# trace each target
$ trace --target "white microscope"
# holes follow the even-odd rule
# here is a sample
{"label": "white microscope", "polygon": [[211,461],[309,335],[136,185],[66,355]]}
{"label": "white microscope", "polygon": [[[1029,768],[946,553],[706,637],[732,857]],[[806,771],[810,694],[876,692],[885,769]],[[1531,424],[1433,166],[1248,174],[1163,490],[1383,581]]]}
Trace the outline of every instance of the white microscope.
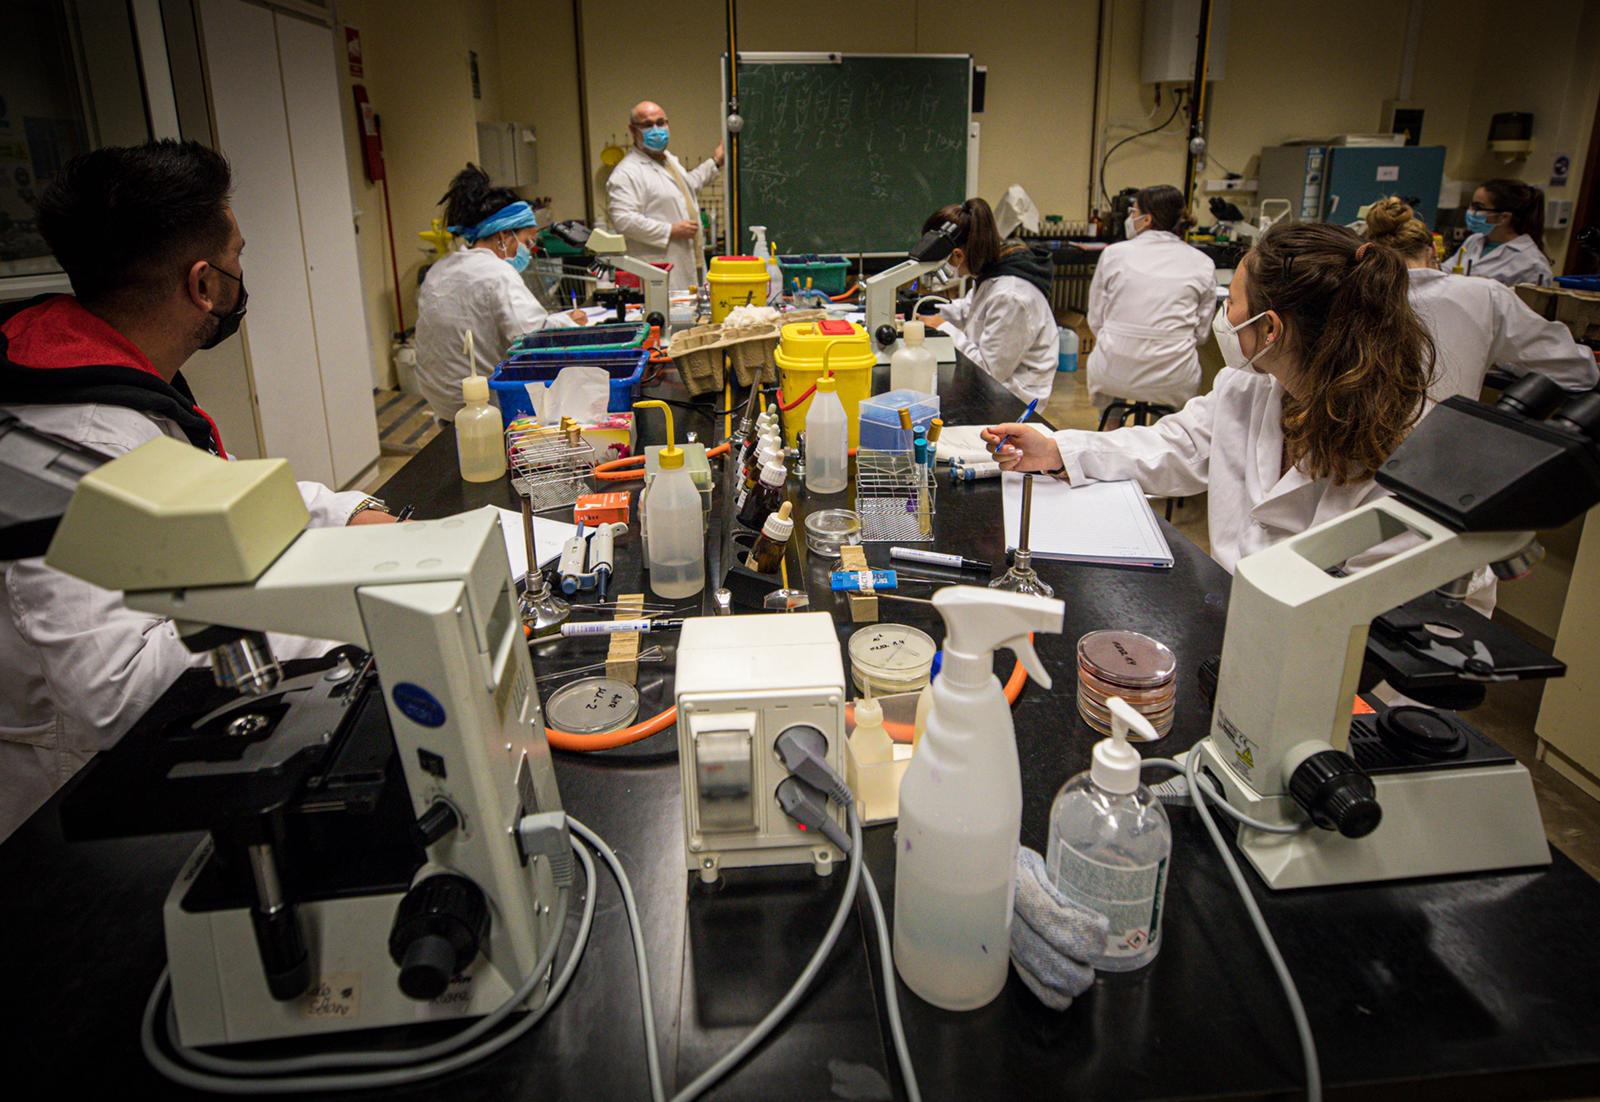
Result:
{"label": "white microscope", "polygon": [[[1545,865],[1551,860],[1529,772],[1483,736],[1417,708],[1409,723],[1352,733],[1352,712],[1372,618],[1490,564],[1502,578],[1526,572],[1536,529],[1560,527],[1600,501],[1600,394],[1572,398],[1543,376],[1528,376],[1507,390],[1494,408],[1456,397],[1431,410],[1376,476],[1393,494],[1241,560],[1235,570],[1210,734],[1192,750],[1199,775],[1210,779],[1234,809],[1286,832],[1240,826],[1238,845],[1266,883],[1275,890]],[[1372,566],[1351,562],[1382,543],[1403,548]]]}
{"label": "white microscope", "polygon": [[[616,269],[630,273],[640,279],[644,298],[642,317],[649,324],[658,325],[663,339],[669,334],[671,327],[669,276],[667,272],[651,263],[634,258],[625,254],[625,239],[619,234],[599,228],[590,231],[583,245],[595,256],[603,259]],[[660,321],[651,320],[658,317]]]}
{"label": "white microscope", "polygon": [[[524,981],[556,930],[557,874],[571,850],[528,851],[524,818],[561,809],[502,535],[493,509],[422,523],[313,529],[285,461],[226,462],[164,437],[93,469],[89,458],[49,546],[48,564],[106,588],[124,591],[128,607],[173,617],[191,650],[212,650],[217,681],[249,695],[134,748],[124,744],[100,756],[74,797],[87,816],[117,817],[120,800],[132,810],[95,836],[203,829],[209,835],[185,864],[164,905],[165,937],[179,1037],[184,1045],[208,1045],[479,1016],[501,1006]],[[272,630],[345,641],[369,650],[382,680],[346,664],[283,685],[263,632]],[[13,471],[17,440],[49,450],[10,422],[0,425],[0,466]],[[139,784],[112,783],[120,768],[148,771]],[[62,817],[72,837],[71,801]]]}
{"label": "white microscope", "polygon": [[[946,222],[940,227],[925,234],[910,251],[907,259],[867,279],[864,286],[866,329],[871,338],[879,364],[888,364],[894,352],[900,347],[902,340],[897,323],[897,300],[899,288],[922,276],[940,269],[953,250],[962,244],[960,230],[954,223]],[[955,364],[954,343],[947,334],[931,328],[927,331],[925,347],[933,352],[938,364]]]}

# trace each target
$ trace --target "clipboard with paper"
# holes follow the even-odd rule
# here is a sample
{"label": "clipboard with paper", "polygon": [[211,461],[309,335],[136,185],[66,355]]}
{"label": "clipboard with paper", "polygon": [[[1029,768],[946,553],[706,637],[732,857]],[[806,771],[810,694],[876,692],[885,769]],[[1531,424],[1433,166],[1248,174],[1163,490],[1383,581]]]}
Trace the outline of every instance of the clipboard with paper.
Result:
{"label": "clipboard with paper", "polygon": [[[1034,481],[1029,546],[1034,559],[1164,569],[1173,567],[1173,555],[1152,509],[1136,483],[1131,481],[1095,482],[1076,487],[1055,479],[1036,477]],[[1015,550],[1019,539],[1023,475],[1009,473],[1002,476],[1004,526],[1007,551]]]}

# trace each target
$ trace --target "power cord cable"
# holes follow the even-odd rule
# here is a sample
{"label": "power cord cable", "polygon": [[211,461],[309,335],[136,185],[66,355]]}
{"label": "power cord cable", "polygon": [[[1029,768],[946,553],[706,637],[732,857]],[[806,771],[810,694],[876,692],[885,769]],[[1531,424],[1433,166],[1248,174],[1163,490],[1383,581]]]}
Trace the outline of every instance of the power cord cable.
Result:
{"label": "power cord cable", "polygon": [[1212,802],[1246,826],[1276,834],[1298,834],[1303,828],[1264,823],[1239,813],[1229,805],[1209,782],[1198,773],[1198,755],[1192,751],[1183,764],[1168,758],[1149,758],[1144,760],[1143,767],[1164,768],[1181,772],[1187,780],[1191,792],[1197,794],[1193,804],[1230,876],[1288,1002],[1302,1054],[1306,1080],[1308,1102],[1321,1102],[1322,1092],[1320,1065],[1313,1034],[1298,990],[1272,934],[1241,870],[1207,805]]}

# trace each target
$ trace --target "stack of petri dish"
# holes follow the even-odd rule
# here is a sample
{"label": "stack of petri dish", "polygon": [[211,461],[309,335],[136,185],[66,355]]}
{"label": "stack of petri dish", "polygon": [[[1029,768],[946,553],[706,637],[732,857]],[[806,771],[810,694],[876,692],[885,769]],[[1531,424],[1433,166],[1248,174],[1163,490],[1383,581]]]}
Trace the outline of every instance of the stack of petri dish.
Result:
{"label": "stack of petri dish", "polygon": [[1084,721],[1101,734],[1110,735],[1110,711],[1107,701],[1111,696],[1119,696],[1148,719],[1160,737],[1170,732],[1175,712],[1176,660],[1170,648],[1151,637],[1131,631],[1103,630],[1082,635],[1077,646],[1079,671],[1078,710]]}

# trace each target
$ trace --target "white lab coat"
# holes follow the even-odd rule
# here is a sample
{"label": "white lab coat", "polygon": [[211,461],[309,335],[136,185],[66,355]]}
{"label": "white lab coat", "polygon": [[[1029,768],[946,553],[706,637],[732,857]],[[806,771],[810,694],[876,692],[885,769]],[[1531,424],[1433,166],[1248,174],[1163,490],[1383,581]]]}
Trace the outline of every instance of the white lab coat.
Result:
{"label": "white lab coat", "polygon": [[1206,492],[1212,557],[1231,573],[1239,559],[1387,494],[1373,479],[1337,487],[1329,479],[1312,479],[1297,467],[1282,473],[1282,387],[1273,378],[1250,371],[1223,369],[1209,392],[1190,400],[1180,411],[1146,427],[1129,427],[1106,433],[1071,429],[1054,433],[1069,478],[1073,483],[1133,479],[1148,493],[1172,498]]}
{"label": "white lab coat", "polygon": [[625,237],[627,255],[649,262],[671,261],[670,288],[679,291],[695,285],[697,268],[696,239],[678,240],[670,239],[671,224],[687,219],[699,225],[700,213],[697,201],[691,209],[686,207],[683,192],[674,179],[673,167],[680,173],[693,197],[719,172],[715,160],[708,159],[691,171],[686,169],[671,151],[665,152],[662,162],[635,147],[616,165],[607,181],[609,218],[612,228]]}
{"label": "white lab coat", "polygon": [[1529,235],[1522,234],[1493,248],[1486,254],[1484,250],[1487,239],[1482,233],[1470,235],[1443,266],[1443,271],[1492,279],[1509,286],[1524,282],[1548,286],[1554,277],[1550,263]]}
{"label": "white lab coat", "polygon": [[487,249],[463,246],[441,258],[428,270],[418,294],[418,315],[415,334],[418,384],[434,415],[442,420],[452,420],[463,404],[460,381],[471,373],[463,344],[463,332],[472,331],[478,374],[491,375],[513,340],[537,329],[573,327],[575,323],[565,314],[549,314],[508,262]]}
{"label": "white lab coat", "polygon": [[[119,592],[108,591],[46,566],[42,557],[8,562],[0,578],[0,807],[0,841],[7,837],[98,751],[112,746],[186,669],[206,661],[183,646],[170,619],[126,608]],[[90,403],[3,407],[31,426],[115,456],[162,435],[188,442],[181,430],[166,418],[122,407]],[[365,495],[355,492],[338,493],[312,481],[298,483],[315,527],[343,525]],[[328,641],[273,634],[269,636],[276,656],[283,660],[321,655],[332,646]]]}
{"label": "white lab coat", "polygon": [[1049,300],[1035,285],[1017,276],[998,275],[977,283],[968,294],[939,308],[939,313],[951,323],[942,328],[951,337],[955,350],[998,381],[1023,402],[1049,399],[1058,367],[1059,332]]}
{"label": "white lab coat", "polygon": [[1600,379],[1593,352],[1573,339],[1566,325],[1541,318],[1502,283],[1427,269],[1411,269],[1409,301],[1436,343],[1435,380],[1428,393],[1431,401],[1438,402],[1456,394],[1477,400],[1487,371],[1497,365],[1519,376],[1537,370],[1569,390],[1591,390]]}
{"label": "white lab coat", "polygon": [[1089,292],[1088,323],[1096,338],[1086,366],[1086,380],[1092,402],[1102,410],[1115,398],[1180,406],[1199,392],[1201,377],[1197,346],[1207,341],[1217,301],[1215,266],[1209,258],[1168,231],[1147,230],[1131,240],[1108,246],[1098,261]]}
{"label": "white lab coat", "polygon": [[[1389,494],[1373,479],[1337,486],[1329,478],[1313,479],[1297,466],[1283,472],[1282,386],[1268,375],[1226,368],[1219,373],[1209,393],[1191,399],[1181,410],[1148,426],[1132,426],[1105,433],[1070,429],[1054,433],[1069,481],[1077,483],[1134,479],[1146,493],[1165,497],[1186,496],[1206,492],[1211,556],[1231,574],[1240,559]],[[1468,603],[1486,616],[1492,612],[1495,596],[1493,578],[1486,566],[1475,575]],[[1352,567],[1369,565],[1415,542],[1404,534],[1353,557]]]}

